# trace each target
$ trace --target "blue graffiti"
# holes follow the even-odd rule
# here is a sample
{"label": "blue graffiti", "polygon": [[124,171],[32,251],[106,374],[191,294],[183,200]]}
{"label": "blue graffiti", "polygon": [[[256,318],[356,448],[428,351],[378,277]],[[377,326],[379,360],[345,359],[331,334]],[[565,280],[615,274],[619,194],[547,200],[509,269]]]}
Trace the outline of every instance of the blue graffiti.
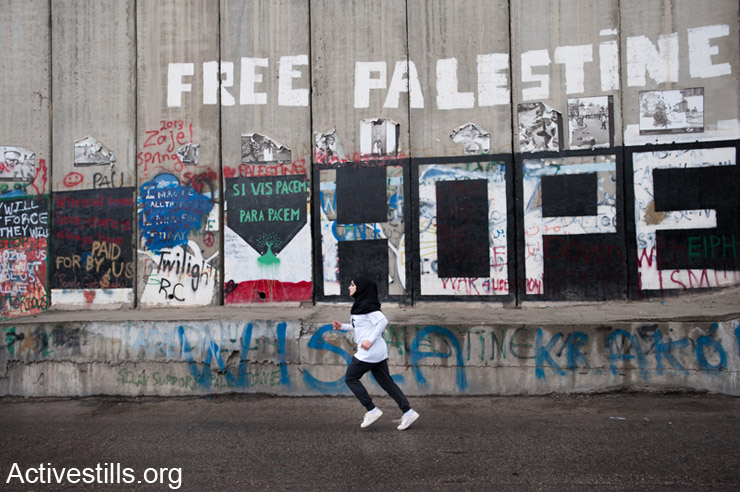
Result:
{"label": "blue graffiti", "polygon": [[[610,367],[612,374],[616,376],[619,372],[617,365],[617,361],[629,361],[636,358],[640,369],[640,373],[643,379],[647,379],[648,375],[646,358],[643,350],[637,339],[631,334],[622,329],[618,329],[611,333],[607,339],[607,350],[609,355]],[[621,336],[623,345],[621,347],[617,341]],[[629,347],[623,350],[627,343],[629,341]],[[629,352],[634,351],[634,356]]]}
{"label": "blue graffiti", "polygon": [[[341,348],[331,344],[323,340],[323,335],[327,332],[331,332],[333,329],[331,324],[325,324],[318,329],[312,336],[308,343],[308,348],[319,350],[327,350],[340,356],[345,360],[348,365],[351,360],[351,355]],[[303,373],[304,381],[307,386],[317,391],[324,393],[331,393],[343,391],[347,391],[343,376],[337,380],[329,382],[322,381],[312,376],[308,370],[304,368]]]}
{"label": "blue graffiti", "polygon": [[141,186],[138,202],[140,208],[139,219],[139,231],[146,247],[151,251],[157,253],[164,248],[171,248],[187,244],[189,231],[198,230],[203,221],[214,205],[206,196],[199,193],[191,186],[182,186],[177,178],[171,174],[162,174]]}
{"label": "blue graffiti", "polygon": [[229,386],[238,387],[247,387],[249,383],[247,364],[247,358],[251,341],[253,325],[249,322],[244,328],[240,342],[240,358],[236,376],[228,370],[220,354],[220,349],[217,344],[213,341],[208,344],[207,353],[202,368],[198,369],[198,365],[194,360],[191,348],[185,336],[185,331],[183,326],[178,326],[178,334],[182,349],[183,358],[188,362],[192,377],[199,385],[207,389],[211,389],[211,365],[215,358],[219,371],[223,372]]}
{"label": "blue graffiti", "polygon": [[[382,229],[377,223],[357,224],[340,224],[336,221],[333,221],[331,228],[332,233],[337,240],[338,241],[356,241],[381,238]],[[344,231],[344,234],[339,234],[338,229],[343,227]],[[372,226],[371,235],[368,234],[368,228]]]}
{"label": "blue graffiti", "polygon": [[[245,326],[239,341],[239,349],[240,353],[239,362],[235,373],[228,369],[221,355],[221,349],[217,343],[212,340],[204,345],[205,355],[202,365],[195,362],[193,355],[193,349],[188,342],[185,333],[184,326],[179,326],[177,332],[181,348],[182,357],[188,364],[192,376],[198,385],[206,389],[212,389],[212,367],[214,363],[219,373],[223,374],[228,387],[243,388],[249,386],[248,356],[252,340],[253,326],[251,322]],[[290,386],[290,381],[286,358],[286,339],[287,323],[282,322],[277,324],[277,339],[280,373],[280,384]]]}
{"label": "blue graffiti", "polygon": [[565,375],[565,371],[552,359],[550,352],[554,346],[563,336],[559,333],[553,336],[546,346],[543,346],[543,331],[541,328],[537,330],[535,344],[536,348],[535,353],[535,362],[536,368],[535,373],[537,379],[545,379],[544,367],[546,363],[556,374]]}
{"label": "blue graffiti", "polygon": [[[169,357],[180,355],[187,362],[194,381],[205,389],[213,389],[214,375],[220,375],[229,387],[250,387],[250,376],[247,363],[254,328],[249,322],[244,328],[238,341],[239,359],[237,367],[229,369],[222,358],[223,349],[209,337],[199,343],[199,347],[192,347],[186,337],[186,328],[180,325],[175,333],[163,333],[155,329],[148,335],[157,339],[156,344],[147,346],[147,342],[139,336],[132,345],[134,351],[150,351],[165,354]],[[688,350],[692,343],[688,336],[674,341],[660,330],[653,331],[654,342],[649,353],[642,346],[639,336],[622,329],[615,329],[605,340],[610,372],[616,377],[627,367],[637,367],[642,378],[647,379],[649,375],[647,356],[655,352],[655,374],[663,375],[667,369],[685,374],[690,373],[679,360],[680,353]],[[533,348],[533,356],[513,353],[519,359],[535,358],[535,375],[538,380],[545,380],[549,369],[556,375],[563,376],[578,369],[592,369],[585,350],[590,338],[586,333],[578,331],[569,334],[555,333],[549,339],[546,330],[539,328],[536,332],[534,344],[522,344]],[[417,333],[411,342],[409,350],[409,366],[418,386],[423,387],[428,384],[420,363],[424,358],[455,359],[456,383],[458,390],[462,392],[468,389],[463,352],[457,336],[449,329],[438,326],[426,326]],[[696,339],[694,354],[699,370],[712,374],[728,369],[728,353],[717,336],[719,325],[714,323],[707,334]],[[328,351],[337,355],[348,365],[353,357],[350,352],[325,340],[325,335],[333,330],[331,324],[324,324],[313,333],[307,345],[307,349]],[[333,381],[322,381],[305,368],[301,370],[306,388],[324,394],[348,393],[343,376]],[[290,385],[287,357],[287,322],[279,322],[276,326],[278,365],[281,385]],[[434,336],[442,338],[447,349],[433,349]],[[734,335],[740,345],[740,324],[734,327]],[[392,375],[393,379],[400,384],[404,383],[403,375]],[[202,355],[203,362],[195,363],[195,351]],[[372,384],[378,385],[376,380],[371,377]]]}
{"label": "blue graffiti", "polygon": [[[313,335],[309,341],[308,346],[310,348],[321,350],[328,350],[339,355],[346,361],[348,366],[351,361],[352,356],[344,350],[323,340],[323,333],[330,332],[334,329],[329,323],[319,328]],[[319,380],[312,375],[308,369],[304,369],[303,374],[306,385],[315,390],[325,393],[331,393],[348,389],[344,384],[344,377],[335,381],[327,382]],[[403,375],[391,375],[391,379],[398,384],[403,384],[404,380]],[[371,374],[371,380],[376,386],[380,386],[376,379]],[[347,330],[339,330],[344,332]]]}
{"label": "blue graffiti", "polygon": [[285,385],[289,385],[289,380],[288,369],[286,359],[286,340],[287,322],[282,322],[277,325],[278,348],[279,364],[281,377],[280,378],[280,384]]}
{"label": "blue graffiti", "polygon": [[[727,354],[719,341],[714,338],[714,337],[719,326],[715,323],[710,326],[709,335],[704,335],[698,338],[696,344],[696,356],[697,362],[702,370],[713,371],[727,370]],[[706,357],[705,352],[708,348],[714,350],[719,357],[719,362],[715,365],[710,364]]]}
{"label": "blue graffiti", "polygon": [[420,330],[412,342],[410,348],[410,364],[418,385],[423,386],[427,385],[426,379],[423,375],[419,366],[419,362],[423,359],[429,357],[435,357],[443,359],[449,358],[451,354],[448,352],[440,352],[436,351],[428,352],[421,352],[419,349],[420,343],[430,335],[440,335],[456,353],[456,381],[458,389],[462,391],[467,388],[467,383],[462,351],[457,338],[449,329],[438,326],[428,326]]}
{"label": "blue graffiti", "polygon": [[656,360],[656,371],[658,375],[662,375],[664,371],[663,361],[664,359],[670,364],[672,368],[681,371],[685,374],[689,374],[683,365],[678,362],[672,353],[673,349],[682,350],[689,345],[689,340],[685,338],[675,341],[670,340],[670,337],[667,342],[663,342],[663,333],[659,330],[655,330],[654,338],[655,342]]}
{"label": "blue graffiti", "polygon": [[[564,336],[560,333],[555,334],[545,346],[543,340],[544,333],[542,329],[538,329],[535,338],[535,374],[537,379],[546,379],[545,367],[549,367],[556,374],[563,376],[566,375],[566,371],[555,362],[551,355],[552,350],[555,346]],[[572,372],[579,368],[590,368],[590,364],[581,349],[588,341],[589,337],[585,332],[573,332],[567,336],[564,343],[564,347],[566,352],[566,368]]]}
{"label": "blue graffiti", "polygon": [[738,346],[738,354],[740,357],[740,324],[737,324],[739,325],[735,328],[734,332]]}
{"label": "blue graffiti", "polygon": [[566,340],[567,361],[568,367],[571,371],[575,371],[578,368],[584,368],[589,369],[590,365],[585,355],[582,353],[581,348],[587,343],[589,338],[587,334],[579,331],[580,332],[574,332],[569,335]]}

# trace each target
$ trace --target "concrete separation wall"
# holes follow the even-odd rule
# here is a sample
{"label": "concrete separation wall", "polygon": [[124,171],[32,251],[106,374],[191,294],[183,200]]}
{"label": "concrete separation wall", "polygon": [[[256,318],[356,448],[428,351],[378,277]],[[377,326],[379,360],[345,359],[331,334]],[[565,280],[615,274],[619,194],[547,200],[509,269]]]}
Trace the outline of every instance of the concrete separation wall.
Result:
{"label": "concrete separation wall", "polygon": [[0,0],[5,47],[0,56],[0,109],[8,122],[0,131],[0,318],[30,315],[49,309],[81,310],[300,303],[346,301],[348,280],[361,271],[377,280],[385,301],[486,301],[508,306],[534,302],[611,301],[688,293],[740,285],[738,197],[740,133],[740,66],[738,4],[724,0],[700,2],[651,0],[478,0],[465,2],[360,0],[348,4],[339,0],[102,0],[91,5],[84,0]]}
{"label": "concrete separation wall", "polygon": [[[0,112],[0,329],[0,394],[44,395],[107,394],[201,394],[226,391],[262,391],[297,395],[344,392],[340,377],[352,348],[346,336],[328,331],[321,310],[348,303],[348,282],[360,272],[377,281],[384,306],[409,308],[387,331],[394,371],[409,394],[533,394],[554,391],[595,391],[618,386],[684,387],[737,394],[739,250],[740,246],[740,20],[737,2],[670,0],[407,0],[27,0],[0,0]],[[591,303],[598,314],[613,304],[705,294],[719,295],[735,291],[730,315],[696,310],[680,316],[589,318],[513,318],[507,309]]]}

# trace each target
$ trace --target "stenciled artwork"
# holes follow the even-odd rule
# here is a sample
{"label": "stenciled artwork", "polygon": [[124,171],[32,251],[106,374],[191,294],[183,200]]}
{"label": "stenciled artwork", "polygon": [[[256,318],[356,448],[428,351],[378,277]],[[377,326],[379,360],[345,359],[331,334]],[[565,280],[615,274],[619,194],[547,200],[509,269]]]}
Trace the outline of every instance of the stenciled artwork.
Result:
{"label": "stenciled artwork", "polygon": [[247,163],[291,162],[291,151],[287,148],[269,137],[256,133],[241,135],[241,163]]}
{"label": "stenciled artwork", "polygon": [[399,149],[399,134],[400,128],[399,124],[389,119],[383,118],[376,118],[378,119],[364,120],[360,121],[360,154],[362,158],[367,158],[396,155]]}
{"label": "stenciled artwork", "polygon": [[314,136],[314,143],[315,147],[314,154],[314,159],[316,163],[327,164],[337,162],[346,162],[347,158],[345,154],[338,135],[336,129],[332,128],[331,130],[324,133],[316,132]]}

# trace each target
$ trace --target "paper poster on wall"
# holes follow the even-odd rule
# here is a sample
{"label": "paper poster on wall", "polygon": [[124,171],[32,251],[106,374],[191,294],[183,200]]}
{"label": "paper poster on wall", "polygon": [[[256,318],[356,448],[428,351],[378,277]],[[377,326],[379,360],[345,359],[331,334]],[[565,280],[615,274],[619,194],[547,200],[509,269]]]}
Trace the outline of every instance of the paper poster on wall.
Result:
{"label": "paper poster on wall", "polygon": [[399,143],[400,125],[392,120],[384,118],[375,118],[377,119],[363,120],[360,121],[360,152],[361,156],[366,157],[394,155],[399,152]]}
{"label": "paper poster on wall", "polygon": [[540,102],[517,104],[520,152],[562,151],[562,116],[558,111]]}
{"label": "paper poster on wall", "polygon": [[640,135],[690,133],[704,133],[704,88],[692,88],[687,89],[660,91],[640,91],[639,96],[639,104],[640,112],[639,129]]}
{"label": "paper poster on wall", "polygon": [[0,146],[0,181],[24,181],[28,182],[33,181],[35,174],[36,161],[34,152],[18,147],[10,146]]}
{"label": "paper poster on wall", "polygon": [[289,149],[267,136],[255,133],[241,135],[241,163],[248,163],[284,162],[289,163],[292,161],[290,148]]}
{"label": "paper poster on wall", "polygon": [[600,96],[594,97],[568,99],[568,124],[570,149],[580,149],[607,148],[613,146],[613,111],[612,96]]}
{"label": "paper poster on wall", "polygon": [[489,154],[491,146],[491,138],[490,133],[480,126],[472,122],[469,122],[458,127],[451,132],[450,137],[455,143],[463,145],[464,154]]}
{"label": "paper poster on wall", "polygon": [[114,153],[108,149],[100,142],[95,138],[91,136],[86,137],[75,141],[74,148],[74,165],[79,167],[103,165],[112,165],[116,159]]}
{"label": "paper poster on wall", "polygon": [[199,156],[199,144],[187,143],[179,148],[176,153],[178,159],[185,165],[197,165]]}
{"label": "paper poster on wall", "polygon": [[335,127],[330,130],[324,133],[319,132],[315,132],[314,137],[315,148],[314,155],[314,159],[316,163],[322,163],[326,164],[338,162],[346,162],[347,158],[344,152]]}

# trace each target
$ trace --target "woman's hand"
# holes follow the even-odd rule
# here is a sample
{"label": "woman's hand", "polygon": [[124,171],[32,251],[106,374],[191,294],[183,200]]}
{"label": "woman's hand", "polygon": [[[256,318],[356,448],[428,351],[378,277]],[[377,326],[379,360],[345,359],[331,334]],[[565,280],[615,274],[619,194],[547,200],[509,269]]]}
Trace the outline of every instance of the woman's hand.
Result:
{"label": "woman's hand", "polygon": [[342,325],[341,322],[337,321],[332,321],[332,326],[334,330],[340,330],[342,329]]}
{"label": "woman's hand", "polygon": [[364,350],[368,350],[371,348],[372,344],[369,340],[363,340],[360,345]]}

